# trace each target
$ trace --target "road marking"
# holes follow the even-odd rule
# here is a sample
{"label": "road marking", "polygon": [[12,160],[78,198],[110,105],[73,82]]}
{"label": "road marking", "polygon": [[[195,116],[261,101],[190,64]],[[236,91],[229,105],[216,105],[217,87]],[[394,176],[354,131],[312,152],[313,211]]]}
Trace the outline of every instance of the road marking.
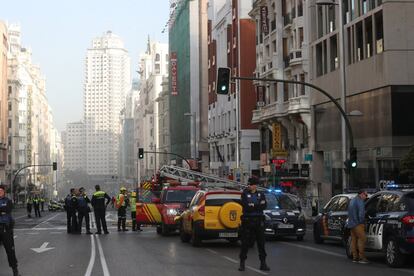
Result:
{"label": "road marking", "polygon": [[[251,270],[257,273],[264,275],[268,275],[268,273],[261,271],[250,266],[246,266],[246,268]],[[224,256],[220,256],[227,260],[236,264],[237,264],[240,262],[234,259],[223,255]]]}
{"label": "road marking", "polygon": [[104,276],[110,276],[109,272],[105,258],[104,254],[99,237],[100,236],[96,236],[98,247],[99,253],[100,255],[100,259],[103,271]]}
{"label": "road marking", "polygon": [[30,235],[37,235],[40,233],[38,232],[30,232],[26,234]]}
{"label": "road marking", "polygon": [[92,272],[93,267],[95,262],[95,244],[94,236],[90,236],[91,238],[91,255],[89,263],[87,269],[85,273],[85,276],[90,276]]}
{"label": "road marking", "polygon": [[40,223],[34,227],[32,228],[34,229],[42,224],[51,220],[57,217],[59,214],[56,214],[56,215]]}
{"label": "road marking", "polygon": [[218,252],[210,249],[205,249],[208,251],[213,254],[216,254],[217,256]]}
{"label": "road marking", "polygon": [[293,243],[285,242],[281,242],[279,243],[291,246],[305,249],[321,253],[325,254],[342,258],[343,258],[347,257],[343,254],[335,253],[327,250],[321,249],[316,248],[308,246],[295,244]]}
{"label": "road marking", "polygon": [[63,234],[63,232],[50,232],[50,234]]}
{"label": "road marking", "polygon": [[50,248],[47,247],[49,243],[50,242],[45,242],[38,248],[30,248],[37,253],[41,253],[54,249],[54,247],[50,247]]}
{"label": "road marking", "polygon": [[27,215],[21,215],[23,216],[16,217],[15,220],[22,218],[27,217]]}

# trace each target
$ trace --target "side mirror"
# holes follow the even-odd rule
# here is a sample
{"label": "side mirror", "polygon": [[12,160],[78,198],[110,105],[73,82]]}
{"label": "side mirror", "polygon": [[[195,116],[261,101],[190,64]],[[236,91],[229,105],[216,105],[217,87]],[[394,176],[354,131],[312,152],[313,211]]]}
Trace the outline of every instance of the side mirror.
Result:
{"label": "side mirror", "polygon": [[160,198],[152,198],[152,203],[157,204],[159,204],[161,202]]}

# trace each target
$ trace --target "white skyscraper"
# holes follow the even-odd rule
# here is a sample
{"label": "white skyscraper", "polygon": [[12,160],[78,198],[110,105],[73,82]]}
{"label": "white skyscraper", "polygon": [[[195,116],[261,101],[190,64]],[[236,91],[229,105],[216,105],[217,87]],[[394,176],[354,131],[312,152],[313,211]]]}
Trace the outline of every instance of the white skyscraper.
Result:
{"label": "white skyscraper", "polygon": [[86,140],[86,170],[89,175],[102,176],[109,175],[118,176],[119,153],[119,146],[121,127],[120,112],[124,108],[125,100],[125,95],[130,89],[131,84],[130,75],[130,59],[121,39],[108,30],[103,36],[93,39],[92,43],[92,47],[87,50],[87,54],[85,66],[84,103],[84,117]]}

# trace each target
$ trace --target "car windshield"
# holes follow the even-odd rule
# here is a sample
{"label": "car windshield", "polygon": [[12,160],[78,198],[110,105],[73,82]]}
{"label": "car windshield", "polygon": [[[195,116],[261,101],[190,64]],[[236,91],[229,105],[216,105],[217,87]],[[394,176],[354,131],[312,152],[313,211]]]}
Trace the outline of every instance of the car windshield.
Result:
{"label": "car windshield", "polygon": [[295,202],[288,196],[283,194],[279,194],[267,193],[266,195],[267,205],[267,209],[277,209],[294,210],[298,209],[298,208]]}
{"label": "car windshield", "polygon": [[165,202],[189,202],[191,201],[196,192],[196,190],[168,190],[165,197]]}

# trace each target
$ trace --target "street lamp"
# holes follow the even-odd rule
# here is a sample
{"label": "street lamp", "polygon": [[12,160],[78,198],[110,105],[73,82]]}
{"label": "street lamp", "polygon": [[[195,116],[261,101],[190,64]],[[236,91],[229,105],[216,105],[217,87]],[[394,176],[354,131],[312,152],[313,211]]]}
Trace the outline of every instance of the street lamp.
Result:
{"label": "street lamp", "polygon": [[193,130],[193,134],[190,136],[192,136],[191,143],[193,145],[192,149],[192,153],[191,155],[194,160],[197,158],[196,141],[196,113],[194,112],[190,113],[188,112],[183,114],[185,115],[183,116],[190,116],[191,118],[192,126]]}
{"label": "street lamp", "polygon": [[[346,112],[346,82],[345,59],[345,47],[344,26],[343,19],[344,15],[343,10],[343,4],[342,0],[339,0],[337,4],[334,0],[317,0],[315,5],[324,6],[329,6],[338,5],[339,13],[340,14],[338,22],[339,26],[339,37],[340,41],[339,45],[340,65],[341,92],[341,104],[344,111]],[[347,161],[347,145],[346,124],[344,118],[342,118],[341,123],[341,129],[342,151],[342,161],[345,162]],[[348,177],[347,174],[342,174],[342,184],[343,190],[346,190],[348,181]]]}

